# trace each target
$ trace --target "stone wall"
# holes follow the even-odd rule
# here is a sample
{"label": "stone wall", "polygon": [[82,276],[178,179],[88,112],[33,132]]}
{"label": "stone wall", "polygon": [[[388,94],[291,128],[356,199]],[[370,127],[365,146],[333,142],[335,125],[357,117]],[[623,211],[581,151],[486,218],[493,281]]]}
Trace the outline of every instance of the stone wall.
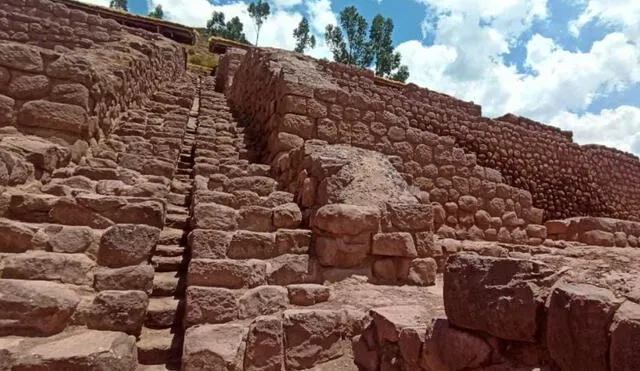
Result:
{"label": "stone wall", "polygon": [[0,3],[0,126],[15,126],[22,132],[48,138],[57,138],[67,145],[74,145],[74,153],[86,151],[90,138],[100,139],[112,130],[118,114],[129,107],[135,107],[163,81],[169,81],[184,72],[186,60],[183,48],[169,40],[145,31],[123,27],[113,20],[109,20],[45,0],[12,0]]}
{"label": "stone wall", "polygon": [[[359,89],[363,83],[377,89],[371,76],[353,77],[354,82],[347,78],[337,79],[324,72],[310,58],[271,49],[250,50],[235,75],[235,82],[227,91],[228,98],[239,119],[247,124],[248,136],[254,140],[255,157],[272,164],[274,174],[290,192],[299,193],[301,168],[292,164],[291,151],[302,146],[305,141],[320,139],[330,144],[340,143],[380,152],[386,155],[408,183],[430,193],[434,206],[434,225],[438,234],[449,237],[540,243],[545,234],[541,227],[528,227],[542,222],[542,211],[533,207],[531,193],[504,183],[500,172],[476,164],[476,155],[457,146],[454,137],[442,137],[414,126],[397,105],[403,106],[397,99],[383,96],[375,92]],[[477,106],[460,104],[460,109],[473,113],[478,111]],[[340,66],[350,73],[360,73],[345,66]],[[311,184],[319,185],[319,179],[311,179]]]}
{"label": "stone wall", "polygon": [[554,240],[575,241],[591,245],[614,247],[638,247],[640,235],[640,223],[631,221],[607,218],[589,217],[576,217],[563,220],[550,220],[545,223],[549,238]]}
{"label": "stone wall", "polygon": [[[509,185],[513,192],[523,192],[535,208],[510,205],[517,202],[519,198],[502,197],[508,211],[514,211],[527,222],[528,212],[536,215],[528,221],[538,222],[540,208],[546,219],[585,215],[638,219],[640,179],[636,176],[639,163],[635,157],[600,146],[581,146],[573,142],[571,133],[521,117],[508,115],[493,120],[481,116],[481,107],[411,84],[403,85],[375,78],[370,71],[301,56],[288,55],[280,50],[251,50],[238,71],[243,81],[230,89],[229,98],[237,111],[264,124],[254,130],[265,159],[273,159],[280,148],[267,147],[275,133],[288,132],[306,140],[313,138],[376,150],[391,156],[398,170],[406,174],[409,182],[431,193],[440,203],[455,202],[447,182],[453,175]],[[480,209],[489,209],[493,197],[478,199]],[[440,173],[448,174],[444,182]],[[246,86],[258,82],[259,87]],[[469,173],[460,166],[469,166]]]}

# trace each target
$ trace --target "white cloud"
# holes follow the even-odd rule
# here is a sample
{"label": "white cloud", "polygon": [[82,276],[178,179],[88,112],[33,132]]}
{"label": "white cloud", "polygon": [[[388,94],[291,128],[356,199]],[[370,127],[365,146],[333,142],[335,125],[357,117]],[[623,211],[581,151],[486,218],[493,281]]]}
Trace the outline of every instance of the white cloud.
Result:
{"label": "white cloud", "polygon": [[[161,4],[167,19],[195,27],[204,27],[214,11],[220,11],[224,13],[227,21],[235,16],[239,17],[244,26],[244,33],[250,42],[254,43],[256,38],[256,30],[247,10],[247,4],[241,1],[222,5],[214,5],[205,0],[150,0],[150,9]],[[295,40],[293,36],[293,31],[302,18],[301,14],[297,12],[290,12],[280,9],[274,9],[263,25],[260,34],[259,45],[289,49],[293,49],[295,45]]]}
{"label": "white cloud", "polygon": [[106,7],[109,7],[110,3],[110,0],[80,0],[83,2],[90,4],[98,5]]}
{"label": "white cloud", "polygon": [[636,0],[573,0],[573,2],[584,6],[584,10],[577,18],[570,22],[569,27],[574,35],[579,35],[581,29],[587,24],[594,21],[619,29],[622,32],[630,39],[640,45],[640,2]]}
{"label": "white cloud", "polygon": [[629,30],[640,22],[618,12],[608,14],[606,6],[590,12],[601,19],[606,14],[611,23],[616,16],[619,23],[627,25],[627,29],[610,33],[596,43],[586,52],[565,50],[551,39],[535,34],[524,45],[526,52],[524,67],[528,69],[526,73],[507,63],[504,55],[510,52],[518,39],[537,20],[544,21],[548,18],[547,0],[416,0],[427,5],[427,17],[423,23],[423,30],[433,35],[434,45],[425,45],[416,40],[405,41],[396,48],[401,52],[403,63],[408,65],[411,74],[409,80],[423,86],[481,104],[484,115],[492,117],[511,112],[544,122],[550,122],[569,130],[574,130],[576,139],[582,143],[598,143],[616,146],[622,150],[640,150],[640,108],[624,106],[594,114],[575,114],[570,112],[584,112],[597,96],[621,90],[640,82],[640,44],[635,43]]}
{"label": "white cloud", "polygon": [[582,115],[566,112],[561,113],[551,120],[552,124],[564,129],[573,131],[575,141],[581,144],[595,143],[617,148],[626,151],[640,154],[640,108],[631,106],[624,105],[613,109],[605,109],[597,114],[587,113]]}
{"label": "white cloud", "polygon": [[306,3],[309,13],[312,32],[318,35],[323,35],[326,27],[328,24],[337,25],[337,18],[335,13],[331,9],[331,0],[308,0]]}
{"label": "white cloud", "polygon": [[303,0],[271,0],[270,2],[277,8],[289,8],[298,5],[302,4]]}

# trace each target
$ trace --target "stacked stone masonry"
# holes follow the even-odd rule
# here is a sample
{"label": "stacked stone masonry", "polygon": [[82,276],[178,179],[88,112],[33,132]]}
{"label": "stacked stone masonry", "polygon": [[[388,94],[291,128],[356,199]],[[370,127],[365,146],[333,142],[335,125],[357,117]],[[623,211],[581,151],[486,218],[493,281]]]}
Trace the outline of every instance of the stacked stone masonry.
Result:
{"label": "stacked stone masonry", "polygon": [[231,104],[240,120],[245,121],[253,138],[257,158],[272,163],[274,174],[291,192],[302,194],[302,187],[318,187],[322,180],[312,174],[308,181],[304,179],[309,171],[301,168],[296,158],[296,152],[306,141],[320,139],[330,144],[339,143],[384,153],[409,184],[426,192],[433,203],[434,229],[439,236],[456,238],[539,244],[547,237],[542,224],[543,210],[534,207],[530,192],[505,184],[500,172],[476,164],[476,155],[456,146],[454,137],[443,137],[412,126],[406,117],[394,113],[397,97],[384,99],[379,95],[352,91],[337,84],[345,81],[328,76],[317,65],[307,58],[269,49],[256,49],[248,52],[235,75],[234,83],[227,93]]}
{"label": "stacked stone masonry", "polygon": [[[550,219],[585,212],[634,219],[636,159],[601,147],[574,145],[569,134],[509,115],[493,122],[480,117],[479,107],[440,94],[374,79],[370,73],[267,48],[227,53],[215,76],[194,76],[185,71],[184,49],[169,40],[43,0],[8,0],[0,5],[0,370],[311,370],[490,370],[555,369],[634,370],[639,363],[640,309],[638,222],[594,217]],[[536,143],[565,143],[557,162],[505,144],[513,134]],[[443,290],[425,305],[351,306],[350,297],[401,300]],[[594,160],[621,184],[609,192],[603,177],[590,167]],[[544,178],[566,164],[574,167],[557,178]],[[398,290],[393,299],[378,298],[384,290]]]}
{"label": "stacked stone masonry", "polygon": [[153,92],[160,82],[175,78],[183,72],[186,60],[183,48],[155,34],[122,26],[116,22],[45,0],[8,0],[0,3],[0,126],[14,126],[21,132],[47,138],[52,138],[72,146],[75,162],[88,147],[91,139],[98,140],[113,130],[115,121],[121,112],[128,108],[135,108],[141,104],[144,97]]}
{"label": "stacked stone masonry", "polygon": [[[482,117],[479,106],[409,84],[405,85],[391,84],[375,78],[371,72],[329,62],[315,62],[299,55],[295,57],[273,50],[250,50],[239,70],[244,82],[260,81],[260,87],[250,87],[245,83],[236,84],[229,92],[231,104],[249,120],[258,120],[265,139],[260,143],[266,151],[269,135],[278,136],[279,132],[292,133],[305,140],[313,138],[372,149],[392,156],[399,170],[407,174],[412,183],[428,191],[437,189],[436,196],[444,201],[451,196],[441,174],[507,184],[514,188],[530,192],[532,204],[545,212],[544,219],[561,218],[584,215],[603,216],[625,219],[638,219],[639,164],[637,157],[599,146],[580,146],[572,142],[572,134],[510,114],[493,120]],[[482,198],[481,206],[488,206],[492,199]],[[278,149],[270,147],[271,156]],[[527,210],[530,206],[520,205]]]}

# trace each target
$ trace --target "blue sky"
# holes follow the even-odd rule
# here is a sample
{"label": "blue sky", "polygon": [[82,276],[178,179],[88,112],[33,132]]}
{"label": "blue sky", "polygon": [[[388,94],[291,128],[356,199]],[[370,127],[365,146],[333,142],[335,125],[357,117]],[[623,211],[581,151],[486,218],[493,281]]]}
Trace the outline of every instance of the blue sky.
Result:
{"label": "blue sky", "polygon": [[[260,45],[292,49],[295,42],[291,33],[303,15],[309,18],[312,30],[320,41],[317,47],[308,53],[314,56],[330,58],[331,54],[323,41],[322,32],[327,23],[335,23],[340,9],[354,4],[369,21],[378,13],[395,20],[394,42],[411,74],[410,81],[422,86],[481,104],[485,115],[493,118],[510,112],[574,131],[574,138],[580,143],[600,143],[640,154],[640,0],[301,0],[270,0],[273,14],[262,29]],[[168,19],[193,26],[203,26],[213,10],[224,11],[228,17],[240,16],[249,40],[255,39],[255,31],[246,11],[247,0],[129,0],[130,11],[146,14],[149,8],[161,3]],[[108,4],[108,0],[84,0],[95,3]]]}

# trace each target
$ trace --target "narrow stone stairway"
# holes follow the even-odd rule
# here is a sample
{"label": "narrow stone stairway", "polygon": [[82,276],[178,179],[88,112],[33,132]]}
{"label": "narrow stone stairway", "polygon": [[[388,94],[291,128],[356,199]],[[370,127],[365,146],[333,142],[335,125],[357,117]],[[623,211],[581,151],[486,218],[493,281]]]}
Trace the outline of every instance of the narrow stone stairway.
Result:
{"label": "narrow stone stairway", "polygon": [[179,369],[183,343],[183,329],[182,322],[184,306],[184,292],[186,285],[185,279],[189,261],[189,253],[187,245],[187,236],[190,230],[189,217],[189,207],[193,180],[191,174],[194,163],[194,153],[195,135],[197,130],[200,99],[199,77],[195,82],[195,93],[182,139],[177,166],[171,184],[171,193],[167,199],[167,212],[165,223],[151,261],[155,271],[152,291],[142,333],[137,344],[138,350],[138,362],[142,365],[140,369],[149,370]]}

